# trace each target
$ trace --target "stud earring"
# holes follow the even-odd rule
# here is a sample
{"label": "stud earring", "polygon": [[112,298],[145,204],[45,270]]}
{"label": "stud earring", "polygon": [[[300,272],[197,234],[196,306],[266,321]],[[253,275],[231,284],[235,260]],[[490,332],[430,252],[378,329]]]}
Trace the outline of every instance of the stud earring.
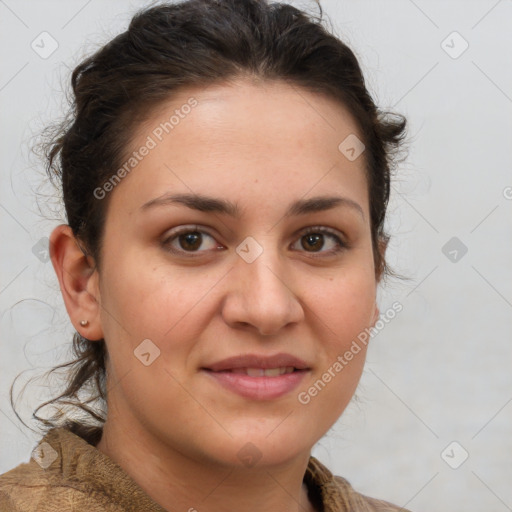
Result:
{"label": "stud earring", "polygon": [[88,325],[89,324],[88,320],[81,320],[80,323],[80,325],[84,327]]}

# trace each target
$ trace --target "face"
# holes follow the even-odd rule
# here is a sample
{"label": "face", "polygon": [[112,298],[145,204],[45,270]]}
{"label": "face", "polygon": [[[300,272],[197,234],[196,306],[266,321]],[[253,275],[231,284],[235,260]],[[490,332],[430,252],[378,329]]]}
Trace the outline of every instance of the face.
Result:
{"label": "face", "polygon": [[[376,322],[376,280],[371,239],[369,204],[363,156],[350,162],[337,147],[349,135],[358,133],[357,125],[339,103],[280,82],[259,84],[241,81],[236,84],[185,90],[155,111],[130,143],[129,152],[138,151],[140,160],[111,192],[105,227],[101,269],[97,277],[101,327],[109,355],[108,367],[109,409],[107,421],[116,422],[166,448],[195,459],[224,464],[239,464],[244,450],[270,465],[307,453],[339,417],[353,395],[361,375],[366,351],[363,344],[349,361],[344,355],[362,331]],[[174,116],[170,125],[160,125]]]}

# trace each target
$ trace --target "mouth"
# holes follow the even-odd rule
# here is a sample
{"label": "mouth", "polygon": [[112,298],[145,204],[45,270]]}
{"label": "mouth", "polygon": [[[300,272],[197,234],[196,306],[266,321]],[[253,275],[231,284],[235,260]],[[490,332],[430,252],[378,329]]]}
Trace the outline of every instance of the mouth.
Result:
{"label": "mouth", "polygon": [[218,372],[226,371],[236,373],[245,373],[255,377],[262,376],[267,372],[267,376],[274,376],[292,372],[296,370],[309,370],[310,368],[306,362],[299,358],[290,354],[282,353],[269,356],[266,355],[252,354],[239,355],[227,358],[217,362],[210,364],[202,369]]}
{"label": "mouth", "polygon": [[[286,366],[288,367],[266,368],[237,368],[222,370],[219,372],[248,375],[250,377],[277,377],[281,375],[293,373],[295,371],[300,371],[292,366]],[[208,371],[212,371],[214,370],[205,369]]]}
{"label": "mouth", "polygon": [[269,356],[250,355],[237,356],[223,360],[208,366],[200,368],[202,372],[210,377],[215,383],[232,392],[247,399],[258,400],[271,400],[291,393],[311,370],[310,366],[300,359],[288,354],[280,354]]}

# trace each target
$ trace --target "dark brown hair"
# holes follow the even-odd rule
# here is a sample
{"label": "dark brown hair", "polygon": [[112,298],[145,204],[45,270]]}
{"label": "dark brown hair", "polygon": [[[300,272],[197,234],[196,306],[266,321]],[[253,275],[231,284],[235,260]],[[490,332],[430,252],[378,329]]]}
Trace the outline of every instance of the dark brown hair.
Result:
{"label": "dark brown hair", "polygon": [[[148,113],[182,88],[224,83],[246,77],[267,81],[280,80],[299,88],[328,96],[343,104],[354,117],[366,148],[364,153],[370,202],[371,230],[376,272],[378,276],[390,273],[378,244],[389,240],[383,226],[390,193],[390,175],[405,137],[406,120],[403,116],[378,110],[367,89],[358,61],[350,48],[323,27],[321,7],[319,18],[285,4],[268,2],[264,0],[190,0],[179,3],[163,4],[141,10],[132,18],[129,28],[82,62],[73,71],[71,80],[73,100],[69,113],[45,144],[46,167],[50,177],[62,190],[67,221],[85,253],[93,257],[99,270],[101,263],[102,236],[109,199],[96,199],[94,190],[103,185],[121,165],[137,127],[148,117]],[[73,343],[75,360],[52,369],[69,369],[66,388],[61,395],[40,405],[32,415],[46,427],[64,426],[93,442],[98,441],[106,410],[105,341],[90,341],[75,333]],[[39,409],[49,404],[78,407],[92,422],[72,420],[62,412],[44,420],[37,415]],[[77,395],[85,390],[91,391],[83,399]]]}

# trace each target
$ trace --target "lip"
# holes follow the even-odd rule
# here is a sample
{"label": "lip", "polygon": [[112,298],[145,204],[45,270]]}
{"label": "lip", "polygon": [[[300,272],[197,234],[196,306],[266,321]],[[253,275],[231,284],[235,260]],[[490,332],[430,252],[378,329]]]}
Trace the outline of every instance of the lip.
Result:
{"label": "lip", "polygon": [[[267,356],[252,354],[242,355],[231,357],[202,368],[202,372],[224,388],[245,398],[255,400],[270,400],[278,398],[292,392],[312,369],[302,360],[289,354],[282,353],[271,356]],[[265,369],[291,366],[295,368],[294,372],[277,376],[262,376],[254,377],[241,373],[233,373],[229,371],[244,368],[261,368]]]}
{"label": "lip", "polygon": [[242,368],[260,368],[267,369],[272,368],[292,366],[298,370],[307,370],[311,368],[305,361],[290,354],[281,353],[270,356],[251,354],[239,355],[228,358],[209,365],[203,368],[215,372],[223,371]]}

